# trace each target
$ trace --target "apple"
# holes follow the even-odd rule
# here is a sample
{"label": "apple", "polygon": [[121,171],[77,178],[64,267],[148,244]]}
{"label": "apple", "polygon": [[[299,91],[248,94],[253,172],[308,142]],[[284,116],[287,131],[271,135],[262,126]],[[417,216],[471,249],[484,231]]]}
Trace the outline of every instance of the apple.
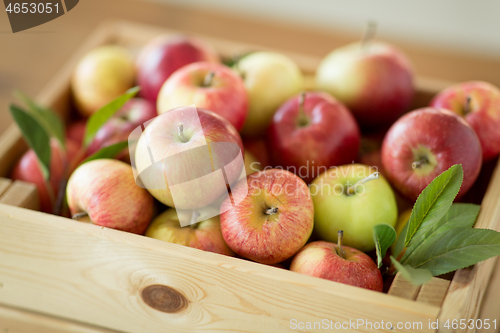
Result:
{"label": "apple", "polygon": [[258,136],[263,134],[271,122],[274,114],[281,104],[282,104],[291,97],[299,93],[304,87],[304,78],[298,65],[291,59],[281,54],[270,52],[256,52],[245,56],[236,63],[235,68],[243,78],[249,99],[249,108],[247,117],[242,130],[242,134],[246,136]]}
{"label": "apple", "polygon": [[[230,249],[224,241],[221,232],[219,216],[210,217],[198,223],[183,227],[180,226],[178,214],[189,214],[189,212],[183,211],[177,211],[174,209],[168,209],[153,220],[146,231],[145,235],[149,237],[206,251],[233,256],[234,252]],[[187,219],[191,218],[188,215]]]}
{"label": "apple", "polygon": [[[239,133],[227,120],[210,111],[192,107],[183,107],[160,115],[150,122],[140,136],[135,153],[135,163],[139,179],[152,195],[165,205],[179,209],[199,209],[213,203],[222,196],[227,194],[227,184],[232,185],[244,175],[243,147]],[[175,186],[175,191],[170,190]]]}
{"label": "apple", "polygon": [[264,137],[255,137],[253,138],[247,137],[243,139],[243,143],[245,150],[252,154],[257,160],[260,164],[263,169],[271,166],[271,163],[269,155],[268,146]]}
{"label": "apple", "polygon": [[292,98],[282,105],[275,114],[267,132],[271,158],[274,166],[283,167],[290,171],[294,169],[294,173],[309,183],[321,173],[334,166],[353,162],[358,153],[360,138],[360,131],[354,118],[344,106],[328,94],[319,92],[308,92]]}
{"label": "apple", "polygon": [[484,162],[488,161],[496,157],[500,152],[500,89],[486,82],[476,81],[472,81],[454,85],[444,90],[435,96],[430,105],[437,108],[444,108],[450,110],[463,117],[469,125],[473,128],[477,135],[481,144]]}
{"label": "apple", "polygon": [[67,186],[67,200],[71,214],[75,217],[86,213],[93,224],[138,234],[143,234],[151,220],[153,215],[153,198],[146,190],[136,185],[133,172],[131,166],[121,161],[110,159],[98,159],[80,165],[70,177]]}
{"label": "apple", "polygon": [[140,98],[131,99],[118,111],[99,129],[87,150],[87,154],[90,155],[102,148],[119,142],[128,140],[130,133],[136,128],[146,123],[153,118],[157,116],[156,108],[152,103],[147,100]]}
{"label": "apple", "polygon": [[127,50],[121,46],[113,45],[109,45],[96,48],[83,57],[77,65],[72,76],[71,82],[71,86],[75,102],[78,110],[83,116],[87,117],[128,90],[133,87],[135,80],[135,69],[133,61]]}
{"label": "apple", "polygon": [[257,160],[255,156],[247,150],[245,150],[244,153],[244,163],[246,175],[248,175],[258,171],[262,171],[263,169],[261,163]]}
{"label": "apple", "polygon": [[382,145],[382,162],[386,176],[398,191],[409,200],[415,201],[424,188],[430,184],[432,180],[455,164],[462,164],[464,176],[463,182],[457,197],[462,196],[472,185],[479,174],[482,163],[482,152],[479,140],[473,129],[467,124],[465,120],[449,110],[433,108],[428,107],[416,110],[409,113],[400,118],[389,130]]}
{"label": "apple", "polygon": [[[64,166],[65,162],[65,154],[58,143],[55,139],[51,139],[50,144],[51,150],[50,173],[50,178],[47,185],[44,179],[40,167],[39,162],[34,151],[30,149],[21,157],[14,167],[11,178],[14,180],[20,180],[32,183],[36,185],[39,195],[41,211],[48,213],[53,213],[54,206],[59,192],[60,183],[64,179],[66,170]],[[75,157],[79,148],[78,144],[68,139],[66,142],[67,160],[68,166]],[[50,183],[50,187],[46,186]]]}
{"label": "apple", "polygon": [[[232,190],[232,196],[225,199],[221,206],[221,213],[220,218],[222,235],[229,247],[238,254],[246,258],[265,264],[273,264],[284,261],[292,256],[304,246],[312,232],[314,220],[314,207],[307,186],[300,178],[285,170],[269,169],[260,172],[254,173],[239,181]],[[238,204],[233,206],[232,202],[236,198],[243,198]]]}
{"label": "apple", "polygon": [[394,227],[397,221],[398,211],[394,193],[388,182],[381,176],[377,169],[362,164],[350,164],[329,169],[316,178],[310,185],[311,196],[314,203],[315,219],[315,233],[320,239],[331,242],[337,242],[338,230],[345,230],[344,244],[366,252],[373,250],[375,246],[372,234],[372,230],[375,225],[384,223]]}
{"label": "apple", "polygon": [[342,245],[324,241],[316,241],[306,245],[294,258],[289,269],[292,271],[337,282],[367,289],[382,292],[383,288],[383,281],[381,273],[374,261],[366,254],[354,248]]}
{"label": "apple", "polygon": [[316,88],[330,93],[347,107],[354,115],[362,128],[372,128],[391,124],[410,107],[414,95],[413,72],[410,62],[402,52],[391,45],[379,42],[366,42],[364,43],[353,43],[335,50],[326,56],[319,65],[316,75]]}
{"label": "apple", "polygon": [[229,121],[237,130],[241,130],[248,112],[248,98],[244,83],[240,76],[235,72],[222,64],[206,62],[198,62],[183,67],[176,71],[166,80],[159,93],[157,105],[159,114],[164,113],[176,108],[193,104],[200,108],[207,109],[216,113]]}
{"label": "apple", "polygon": [[202,40],[192,37],[179,35],[174,37],[166,36],[161,36],[153,40],[141,50],[137,61],[138,83],[141,88],[141,96],[150,101],[156,105],[158,94],[163,84],[170,76],[174,72],[180,68],[191,63],[200,61],[219,62],[219,57],[213,48]]}
{"label": "apple", "polygon": [[66,130],[66,137],[81,146],[83,142],[84,138],[86,124],[86,120],[79,120],[69,124]]}

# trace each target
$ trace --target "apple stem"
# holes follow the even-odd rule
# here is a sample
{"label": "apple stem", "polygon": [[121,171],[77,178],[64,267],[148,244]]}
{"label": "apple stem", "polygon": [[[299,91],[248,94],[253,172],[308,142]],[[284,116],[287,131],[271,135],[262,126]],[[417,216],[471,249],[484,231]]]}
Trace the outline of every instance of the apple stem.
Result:
{"label": "apple stem", "polygon": [[86,216],[88,216],[88,213],[86,212],[81,212],[74,214],[72,217],[73,220],[77,220],[77,221]]}
{"label": "apple stem", "polygon": [[211,84],[215,73],[213,72],[215,71],[209,71],[207,75],[205,77],[203,83],[203,87],[209,87]]}
{"label": "apple stem", "polygon": [[412,163],[412,169],[416,169],[419,168],[424,164],[428,163],[429,162],[427,158],[425,157],[420,158],[418,161]]}
{"label": "apple stem", "polygon": [[375,35],[377,24],[375,21],[368,21],[368,22],[365,28],[362,39],[361,44],[363,50],[368,51],[368,48]]}
{"label": "apple stem", "polygon": [[345,252],[343,248],[343,230],[338,230],[338,234],[337,249],[337,253],[341,258],[345,259]]}
{"label": "apple stem", "polygon": [[372,180],[379,179],[380,175],[380,173],[379,172],[375,172],[362,179],[353,185],[347,188],[347,192],[346,190],[347,195],[351,195],[355,193],[357,187],[363,184]]}
{"label": "apple stem", "polygon": [[470,113],[471,111],[471,97],[469,94],[466,98],[466,101],[464,107],[464,111],[463,109],[464,116]]}
{"label": "apple stem", "polygon": [[299,126],[306,126],[309,122],[309,121],[305,113],[304,106],[306,96],[306,92],[304,91],[302,91],[299,96],[298,103],[298,111],[299,113],[298,118],[298,122]]}
{"label": "apple stem", "polygon": [[179,123],[178,126],[178,135],[182,142],[186,142],[183,131],[183,123]]}
{"label": "apple stem", "polygon": [[274,207],[270,208],[265,211],[266,215],[272,215],[277,213],[278,211],[278,207]]}

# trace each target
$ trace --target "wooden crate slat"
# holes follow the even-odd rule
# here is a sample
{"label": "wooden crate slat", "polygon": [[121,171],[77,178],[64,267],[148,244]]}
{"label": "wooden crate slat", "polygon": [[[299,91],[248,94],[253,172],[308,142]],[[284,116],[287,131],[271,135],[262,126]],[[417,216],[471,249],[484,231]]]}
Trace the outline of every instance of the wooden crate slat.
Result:
{"label": "wooden crate slat", "polygon": [[431,304],[440,307],[444,299],[450,284],[450,281],[443,279],[434,277],[431,281],[421,287],[416,299],[418,302],[422,302]]}
{"label": "wooden crate slat", "polygon": [[[363,319],[374,321],[420,321],[424,323],[436,318],[439,308],[304,275],[239,259],[214,254],[131,234],[11,206],[0,205],[0,233],[4,236],[0,246],[0,274],[3,286],[0,296],[0,303],[117,330],[136,332],[165,332],[165,324],[173,331],[186,332],[216,330],[259,332],[267,331],[278,332],[290,330],[290,320],[307,321]],[[187,307],[173,313],[165,313],[148,306],[141,297],[143,288],[157,284],[171,287],[187,300]]]}
{"label": "wooden crate slat", "polygon": [[407,280],[399,273],[397,273],[394,279],[388,292],[388,294],[394,296],[410,300],[416,300],[416,299],[421,287],[420,286],[416,286],[411,283]]}
{"label": "wooden crate slat", "polygon": [[11,185],[12,181],[12,180],[5,178],[1,178],[0,176],[0,198],[2,195],[8,188]]}
{"label": "wooden crate slat", "polygon": [[37,189],[35,185],[27,182],[16,180],[12,184],[0,197],[0,203],[5,204],[26,208],[36,210],[40,209],[40,205],[38,193]]}
{"label": "wooden crate slat", "polygon": [[66,320],[27,311],[6,306],[0,305],[0,332],[15,333],[98,333],[119,333],[119,332]]}

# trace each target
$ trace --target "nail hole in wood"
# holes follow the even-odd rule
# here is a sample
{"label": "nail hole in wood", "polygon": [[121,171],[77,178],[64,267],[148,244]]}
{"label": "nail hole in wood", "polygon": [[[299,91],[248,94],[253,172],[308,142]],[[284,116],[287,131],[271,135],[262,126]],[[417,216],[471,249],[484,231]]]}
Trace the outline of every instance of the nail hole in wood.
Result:
{"label": "nail hole in wood", "polygon": [[186,309],[188,305],[188,301],[185,296],[178,291],[170,287],[163,285],[150,285],[143,289],[141,293],[141,296],[144,302],[151,307],[157,310],[168,313],[176,313]]}

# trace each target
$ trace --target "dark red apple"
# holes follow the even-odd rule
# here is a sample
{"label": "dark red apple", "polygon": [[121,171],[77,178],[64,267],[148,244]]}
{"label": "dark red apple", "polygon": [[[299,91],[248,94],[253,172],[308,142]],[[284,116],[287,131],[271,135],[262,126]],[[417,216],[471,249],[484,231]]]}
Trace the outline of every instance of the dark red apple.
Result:
{"label": "dark red apple", "polygon": [[479,140],[473,129],[460,117],[448,110],[433,108],[423,108],[408,113],[395,122],[386,135],[382,147],[382,163],[386,176],[391,182],[406,198],[415,201],[423,189],[437,176],[455,164],[462,164],[464,175],[464,179],[458,197],[464,194],[472,186],[480,171],[482,163],[482,152]]}
{"label": "dark red apple", "polygon": [[320,174],[334,166],[352,163],[357,157],[360,140],[360,131],[354,118],[344,106],[328,94],[319,92],[308,92],[292,98],[282,105],[275,114],[267,133],[271,157],[273,165],[283,167],[299,176],[308,183]]}
{"label": "dark red apple", "polygon": [[141,96],[150,101],[156,104],[158,94],[162,86],[172,73],[184,66],[191,63],[200,61],[219,62],[219,58],[214,49],[209,45],[197,38],[179,35],[174,37],[166,36],[159,37],[144,47],[139,56],[137,64],[138,70],[138,83],[141,88]]}
{"label": "dark red apple", "polygon": [[494,158],[500,153],[500,89],[486,82],[472,81],[454,85],[444,90],[434,97],[430,105],[437,108],[443,108],[448,109],[465,118],[467,122],[475,131],[481,143],[483,154],[483,161],[485,162]]}

